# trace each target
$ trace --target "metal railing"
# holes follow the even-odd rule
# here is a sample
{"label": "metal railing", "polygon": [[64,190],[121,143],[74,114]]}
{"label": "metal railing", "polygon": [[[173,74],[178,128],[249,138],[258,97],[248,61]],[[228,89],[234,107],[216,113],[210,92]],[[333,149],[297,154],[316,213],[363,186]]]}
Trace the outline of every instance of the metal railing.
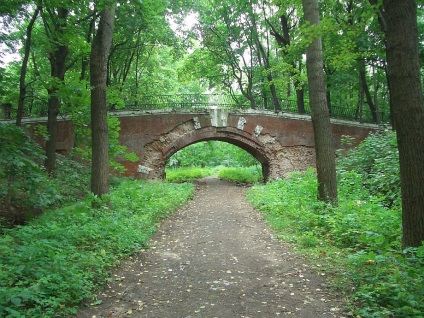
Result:
{"label": "metal railing", "polygon": [[[261,110],[276,111],[271,99],[269,98],[265,100],[259,96],[252,103],[246,98],[240,95],[234,96],[219,94],[177,94],[175,95],[157,95],[141,96],[135,101],[125,103],[123,107],[118,107],[114,105],[109,106],[111,111],[157,110],[207,110],[213,107],[237,110],[244,110],[251,109],[253,103],[255,110]],[[332,106],[330,112],[331,118],[368,123],[376,123],[374,117],[377,117],[377,123],[387,123],[389,119],[384,112],[378,112],[373,116],[368,108],[364,108],[360,113],[356,107]],[[26,103],[24,117],[41,117],[47,115],[47,103],[40,101],[34,101],[30,103]],[[278,112],[299,114],[298,108],[296,100],[290,99],[280,99]],[[16,109],[6,109],[2,108],[1,118],[8,119],[16,118]],[[304,114],[311,115],[309,104],[305,100],[305,110]]]}

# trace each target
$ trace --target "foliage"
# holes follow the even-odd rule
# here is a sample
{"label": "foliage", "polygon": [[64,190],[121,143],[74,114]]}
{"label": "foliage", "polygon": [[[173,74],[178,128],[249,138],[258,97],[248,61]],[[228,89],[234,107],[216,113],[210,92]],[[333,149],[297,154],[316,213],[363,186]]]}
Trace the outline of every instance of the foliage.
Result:
{"label": "foliage", "polygon": [[186,147],[174,154],[168,161],[168,166],[173,167],[213,167],[218,166],[249,167],[258,164],[257,160],[244,150],[234,145],[225,142],[213,141],[209,141],[205,142],[199,142]]}
{"label": "foliage", "polygon": [[188,181],[196,179],[199,179],[204,177],[209,176],[212,174],[212,169],[208,168],[188,167],[184,168],[168,168],[166,171],[166,180],[172,182],[177,182]]}
{"label": "foliage", "polygon": [[260,166],[253,166],[251,167],[239,167],[235,168],[229,167],[224,167],[220,169],[218,173],[218,177],[227,180],[239,183],[252,183],[260,181],[262,178],[262,174]]}
{"label": "foliage", "polygon": [[41,147],[34,142],[24,130],[14,125],[8,124],[0,125],[0,192],[0,198],[7,207],[12,205],[39,208],[45,208],[60,198],[57,189],[49,184],[47,176],[42,169],[42,165],[44,158]]}
{"label": "foliage", "polygon": [[[103,201],[97,198],[92,198],[65,208],[50,211],[27,225],[6,231],[0,239],[0,317],[54,317],[75,315],[78,303],[85,298],[95,298],[94,291],[107,281],[111,267],[117,265],[121,259],[147,246],[147,240],[154,233],[156,222],[187,201],[193,193],[193,186],[189,184],[152,183],[128,181],[120,185]],[[91,208],[93,199],[100,205],[98,209]]]}
{"label": "foliage", "polygon": [[33,217],[45,209],[74,201],[88,194],[89,190],[90,171],[87,167],[76,161],[61,156],[57,157],[57,169],[54,176],[49,178],[43,167],[44,156],[41,147],[32,140],[25,130],[14,125],[0,125],[0,166],[0,205],[4,217],[7,224],[21,223]]}
{"label": "foliage", "polygon": [[[364,187],[368,190],[370,195],[379,197],[383,204],[389,207],[393,206],[400,207],[400,178],[398,150],[395,131],[387,131],[370,134],[357,148],[350,150],[348,154],[341,157],[338,162],[339,166],[339,180],[341,184],[347,184],[355,183]],[[350,174],[349,171],[355,171],[357,174]],[[353,175],[354,180],[350,179]]]}
{"label": "foliage", "polygon": [[339,206],[335,208],[316,201],[316,174],[310,170],[303,174],[295,172],[289,179],[272,182],[266,185],[256,186],[249,192],[248,198],[266,217],[281,239],[296,243],[301,248],[307,248],[309,256],[313,251],[320,261],[329,260],[327,265],[332,272],[338,274],[337,288],[341,289],[349,295],[348,308],[354,316],[369,317],[418,317],[424,310],[424,295],[421,282],[424,278],[423,264],[424,260],[424,246],[416,249],[401,250],[401,213],[398,205],[389,209],[384,205],[381,197],[370,195],[368,189],[362,187],[363,176],[355,171],[345,171],[342,175],[344,179],[339,188]]}
{"label": "foliage", "polygon": [[[120,123],[118,118],[108,115],[107,120],[108,126],[109,148],[109,164],[114,174],[120,175],[125,172],[125,167],[116,160],[122,157],[132,162],[138,161],[137,155],[133,152],[128,152],[127,147],[120,144],[119,139]],[[89,119],[89,116],[83,116],[80,114],[75,114],[74,120],[76,127],[76,134],[77,146],[73,149],[74,155],[86,161],[91,161],[91,130],[88,123]],[[85,111],[89,111],[87,108]]]}

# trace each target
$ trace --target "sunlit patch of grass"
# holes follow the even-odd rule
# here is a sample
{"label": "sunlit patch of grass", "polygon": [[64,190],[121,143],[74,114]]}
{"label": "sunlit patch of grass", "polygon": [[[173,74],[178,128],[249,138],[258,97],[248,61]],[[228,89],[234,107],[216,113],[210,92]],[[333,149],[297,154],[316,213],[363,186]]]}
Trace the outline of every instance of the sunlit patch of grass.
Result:
{"label": "sunlit patch of grass", "polygon": [[188,181],[196,179],[200,179],[204,177],[212,175],[213,171],[211,168],[190,167],[192,168],[170,168],[166,169],[166,180],[172,182],[181,182]]}
{"label": "sunlit patch of grass", "polygon": [[250,167],[225,167],[220,169],[218,173],[218,177],[227,180],[240,183],[252,183],[260,181],[262,178],[262,173],[259,166],[254,166]]}

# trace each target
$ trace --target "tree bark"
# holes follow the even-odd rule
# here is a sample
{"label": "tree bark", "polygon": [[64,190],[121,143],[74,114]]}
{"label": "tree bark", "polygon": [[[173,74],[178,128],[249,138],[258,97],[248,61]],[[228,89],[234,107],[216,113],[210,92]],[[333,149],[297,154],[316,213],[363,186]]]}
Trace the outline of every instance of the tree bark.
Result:
{"label": "tree bark", "polygon": [[366,75],[366,67],[365,60],[362,58],[357,61],[357,62],[360,79],[360,82],[361,86],[359,89],[363,91],[365,95],[367,103],[369,107],[373,120],[374,123],[378,123],[378,116],[376,108],[374,104],[373,99],[370,92],[369,86],[367,82]]}
{"label": "tree bark", "polygon": [[[282,50],[283,57],[287,56],[287,49],[291,44],[291,40],[290,36],[287,16],[283,14],[280,17],[280,24],[282,33],[278,32],[276,28],[267,20],[266,21],[271,28],[270,34],[273,35],[279,46]],[[291,62],[292,67],[292,71],[290,71],[290,75],[293,79],[293,83],[295,87],[296,93],[296,102],[298,113],[302,114],[306,113],[305,109],[303,84],[298,79],[298,74],[296,70],[297,68],[300,75],[302,68],[302,63],[300,60],[298,67],[296,60]],[[287,98],[290,96],[287,94]]]}
{"label": "tree bark", "polygon": [[20,85],[18,103],[16,123],[17,126],[21,126],[24,109],[24,103],[26,96],[26,77],[28,62],[30,55],[31,44],[32,34],[32,30],[35,22],[42,7],[37,6],[29,23],[26,29],[26,37],[24,47],[24,56],[22,62],[20,74]]}
{"label": "tree bark", "polygon": [[402,202],[403,247],[420,246],[424,240],[424,124],[424,108],[420,72],[417,19],[417,6],[415,0],[384,0],[385,17],[387,22],[387,44],[388,74],[391,85],[390,91],[393,104],[394,118],[396,125],[400,165]]}
{"label": "tree bark", "polygon": [[[51,65],[51,70],[52,86],[47,89],[48,93],[48,111],[47,130],[49,137],[46,143],[46,155],[45,166],[48,173],[50,174],[55,170],[56,156],[57,126],[57,118],[60,108],[60,100],[58,94],[60,86],[64,81],[66,70],[66,61],[69,51],[67,45],[62,44],[61,37],[67,26],[66,21],[69,11],[63,8],[57,8],[57,19],[58,23],[55,27],[54,33],[50,41],[55,50],[49,53],[48,57]],[[50,29],[47,33],[51,33]]]}
{"label": "tree bark", "polygon": [[107,66],[109,53],[112,42],[115,14],[115,3],[110,8],[106,8],[101,11],[99,24],[97,32],[93,40],[90,58],[90,73],[91,95],[91,120],[92,142],[91,191],[99,197],[109,192],[109,145],[107,115],[107,98],[106,94],[107,86]]}
{"label": "tree bark", "polygon": [[[316,156],[316,163],[318,182],[318,199],[327,202],[337,205],[337,187],[335,157],[335,151],[332,136],[329,112],[327,106],[323,66],[322,45],[321,38],[319,37],[314,39],[307,49],[306,54],[307,59],[306,63],[309,89],[309,94],[312,122],[314,131],[314,135]],[[320,23],[318,3],[317,0],[302,0],[305,20],[310,22],[314,26]]]}

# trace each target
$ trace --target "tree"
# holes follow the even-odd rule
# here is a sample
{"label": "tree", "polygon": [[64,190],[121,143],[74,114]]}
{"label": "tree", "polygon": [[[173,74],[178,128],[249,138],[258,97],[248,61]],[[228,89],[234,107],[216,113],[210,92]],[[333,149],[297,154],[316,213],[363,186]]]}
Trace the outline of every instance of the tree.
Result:
{"label": "tree", "polygon": [[[312,122],[313,124],[316,156],[316,164],[318,180],[318,199],[327,202],[337,205],[337,185],[336,176],[335,153],[331,130],[329,111],[327,107],[326,95],[324,79],[322,49],[322,45],[321,38],[315,36],[306,51],[307,63],[306,61]],[[318,26],[320,22],[318,4],[318,0],[302,0],[305,20],[313,26]]]}
{"label": "tree", "polygon": [[107,67],[110,48],[112,43],[115,15],[115,2],[108,7],[103,8],[100,13],[100,19],[98,29],[92,43],[92,48],[90,58],[90,74],[91,96],[91,120],[92,142],[91,191],[96,195],[101,196],[109,191],[109,154],[108,133],[106,84],[107,86]]}
{"label": "tree", "polygon": [[60,109],[61,102],[58,94],[61,86],[64,82],[66,70],[66,63],[69,51],[68,44],[62,40],[69,27],[68,23],[69,9],[62,7],[54,8],[48,7],[41,11],[46,34],[50,42],[50,48],[48,53],[48,57],[51,67],[51,85],[47,88],[48,94],[48,114],[47,129],[49,134],[49,138],[46,142],[46,159],[45,164],[47,172],[50,173],[55,169],[56,155],[57,127],[57,119]]}
{"label": "tree", "polygon": [[385,17],[387,24],[387,42],[388,74],[391,85],[390,91],[393,104],[394,118],[396,125],[399,154],[401,181],[402,204],[403,246],[420,246],[424,240],[424,125],[424,110],[422,90],[420,75],[420,66],[418,40],[417,15],[417,6],[414,0],[384,0]]}
{"label": "tree", "polygon": [[34,25],[39,13],[42,8],[38,4],[26,29],[26,36],[24,46],[24,55],[21,68],[20,77],[19,94],[17,112],[16,125],[19,126],[21,125],[24,109],[24,103],[26,95],[26,89],[27,85],[25,84],[29,57],[30,55],[31,44],[32,32]]}
{"label": "tree", "polygon": [[[265,18],[266,21],[270,28],[270,33],[275,39],[281,51],[285,66],[289,69],[289,73],[292,79],[296,93],[296,101],[298,112],[302,114],[305,114],[304,89],[304,83],[300,78],[300,74],[302,71],[302,62],[301,55],[305,52],[296,52],[292,45],[293,32],[298,23],[300,18],[297,16],[299,4],[294,5],[294,3],[287,4],[284,0],[278,3],[279,8],[278,21],[274,22],[270,19]],[[288,93],[292,92],[289,84],[288,89]],[[273,25],[278,23],[278,27]]]}

